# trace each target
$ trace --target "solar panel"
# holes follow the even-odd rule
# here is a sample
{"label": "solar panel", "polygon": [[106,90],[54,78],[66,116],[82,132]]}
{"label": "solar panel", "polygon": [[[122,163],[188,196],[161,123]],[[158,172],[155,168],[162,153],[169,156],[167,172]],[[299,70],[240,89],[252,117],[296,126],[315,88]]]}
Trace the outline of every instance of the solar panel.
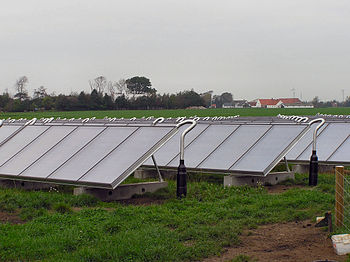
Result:
{"label": "solar panel", "polygon": [[350,156],[349,158],[350,152],[350,133],[345,140],[340,144],[336,151],[333,152],[326,161],[332,163],[346,163],[350,164]]}
{"label": "solar panel", "polygon": [[106,121],[103,125],[85,124],[61,124],[55,123],[45,124],[40,122],[35,125],[24,126],[22,122],[12,126],[12,122],[0,129],[0,139],[6,141],[0,148],[1,161],[0,166],[0,177],[8,179],[35,181],[88,186],[100,188],[114,189],[119,184],[153,154],[169,139],[176,134],[178,130],[174,125],[168,126],[158,126],[130,124],[126,125],[109,125]]}
{"label": "solar panel", "polygon": [[47,126],[29,126],[25,128],[22,131],[17,134],[7,142],[0,147],[0,166],[1,166],[30,143],[44,132],[50,127]]}
{"label": "solar panel", "polygon": [[[193,141],[187,146],[185,150],[186,158],[186,166],[190,168],[195,168],[214,150],[232,133],[237,129],[238,125],[211,125]],[[170,163],[167,164],[167,166],[177,166],[179,162],[179,155],[172,159]]]}
{"label": "solar panel", "polygon": [[2,143],[12,135],[19,129],[21,128],[18,126],[4,126],[1,128],[0,137],[0,144]]}
{"label": "solar panel", "polygon": [[[28,177],[45,178],[53,172],[91,141],[95,137],[105,128],[103,127],[78,127],[68,136],[62,141],[46,153],[20,174],[21,177]],[[60,128],[55,126],[54,128]]]}
{"label": "solar panel", "polygon": [[[326,163],[336,163],[340,164],[345,163],[350,163],[350,150],[347,146],[347,140],[350,134],[350,123],[329,122],[323,126],[318,133],[317,140],[317,154],[319,162]],[[312,134],[313,130],[310,130],[305,136],[298,144],[287,156],[288,161],[297,162],[308,162],[310,158],[311,154]]]}
{"label": "solar panel", "polygon": [[[185,153],[185,161],[186,167],[195,171],[201,170],[216,171],[234,173],[247,173],[257,175],[266,175],[288,152],[307,131],[310,127],[306,124],[284,123],[280,123],[268,124],[264,123],[252,124],[214,124],[206,125],[199,123],[192,132],[193,137],[186,142]],[[163,154],[159,151],[155,156],[158,165],[164,168],[177,168],[179,161],[179,154]],[[161,152],[168,152],[177,142],[174,137],[162,147]],[[151,161],[147,161],[144,165],[151,165]]]}
{"label": "solar panel", "polygon": [[118,128],[108,127],[96,138],[89,143],[85,148],[85,149],[77,153],[62,166],[48,176],[53,179],[68,179],[77,180],[80,178],[92,168],[99,162],[108,154],[119,145],[133,133],[137,130],[137,127],[132,127]]}
{"label": "solar panel", "polygon": [[[54,146],[66,136],[75,129],[72,127],[60,126],[55,128],[50,127],[33,141],[25,147],[0,167],[0,173],[5,174],[19,174],[31,164],[40,157],[47,151]],[[31,126],[26,128],[28,130],[34,128]]]}
{"label": "solar panel", "polygon": [[287,151],[293,144],[293,142],[296,143],[300,134],[305,130],[306,126],[293,126],[293,129],[289,126],[282,126],[274,125],[242,158],[230,168],[231,171],[254,172],[260,172],[266,174],[283,158]]}
{"label": "solar panel", "polygon": [[[118,148],[118,150],[115,150],[108,155],[100,162],[81,178],[79,181],[89,182],[90,183],[99,182],[117,185],[121,182],[119,178],[114,182],[116,174],[121,174],[122,178],[135,161],[135,159],[139,159],[155,146],[155,145],[159,140],[159,138],[165,136],[169,133],[170,129],[165,127],[157,128],[141,127],[138,131],[133,134],[130,138],[122,143]],[[148,153],[148,157],[152,154]],[[133,172],[134,170],[129,171]]]}
{"label": "solar panel", "polygon": [[[344,140],[350,133],[350,125],[346,124],[337,124],[330,124],[318,135],[317,142],[317,155],[320,161],[324,161],[328,159],[328,158]],[[309,159],[311,150],[311,146],[308,146],[304,152],[296,160],[305,160]]]}
{"label": "solar panel", "polygon": [[224,169],[229,170],[232,165],[250,148],[256,143],[259,138],[261,138],[270,127],[271,126],[265,125],[241,125],[237,130],[228,137],[226,141],[220,145],[215,151],[210,153],[200,164],[197,168],[210,169]]}
{"label": "solar panel", "polygon": [[[158,165],[164,168],[177,168],[179,161],[179,146],[180,136],[187,126],[176,128],[176,119],[169,119],[152,127],[153,120],[126,120],[96,119],[91,121],[73,120],[55,120],[49,123],[45,120],[39,121],[34,125],[24,126],[26,121],[7,121],[0,131],[0,177],[22,180],[30,180],[113,189],[142,164],[149,166],[154,164],[150,157],[154,155]],[[308,161],[311,153],[312,132],[316,125],[310,126],[305,123],[294,123],[289,120],[268,117],[264,118],[237,118],[217,121],[201,119],[195,128],[185,138],[185,164],[189,170],[200,171],[261,175],[266,175],[286,155],[299,161]],[[330,121],[320,129],[318,140],[318,153],[321,161],[350,161],[346,159],[350,148],[350,122],[343,123],[337,118],[336,121]]]}

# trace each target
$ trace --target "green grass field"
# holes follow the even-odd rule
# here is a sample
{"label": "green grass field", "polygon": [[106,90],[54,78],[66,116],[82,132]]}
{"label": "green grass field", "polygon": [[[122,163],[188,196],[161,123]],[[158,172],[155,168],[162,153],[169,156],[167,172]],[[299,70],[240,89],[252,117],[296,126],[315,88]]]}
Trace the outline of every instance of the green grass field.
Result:
{"label": "green grass field", "polygon": [[[319,185],[313,189],[306,186],[307,176],[298,174],[295,183],[305,185],[305,188],[293,188],[280,194],[269,194],[264,187],[253,188],[248,186],[224,188],[221,183],[190,181],[188,186],[189,192],[187,198],[180,200],[175,197],[176,193],[175,182],[169,181],[169,187],[146,197],[152,200],[163,201],[162,204],[143,206],[124,205],[118,202],[104,203],[88,195],[74,196],[68,192],[23,191],[16,189],[0,189],[0,205],[1,213],[15,214],[24,220],[23,224],[0,223],[0,261],[7,261],[160,261],[178,261],[197,260],[221,253],[224,247],[236,245],[240,242],[240,235],[243,229],[253,229],[262,224],[311,219],[334,207],[334,177],[330,175],[320,175]],[[232,261],[247,261],[238,259]]]}
{"label": "green grass field", "polygon": [[135,117],[140,118],[144,116],[147,117],[151,116],[158,117],[172,117],[185,116],[189,117],[194,115],[203,117],[208,116],[230,116],[234,115],[247,116],[275,116],[279,114],[290,115],[315,115],[316,113],[345,115],[350,114],[350,108],[323,108],[301,109],[275,109],[253,108],[245,109],[210,109],[194,110],[190,109],[172,110],[123,110],[101,111],[68,111],[60,112],[54,111],[36,112],[14,113],[1,113],[1,118],[32,118],[34,117],[39,118],[43,117],[80,118],[92,117],[103,118],[106,116],[111,117],[121,117],[128,118]]}

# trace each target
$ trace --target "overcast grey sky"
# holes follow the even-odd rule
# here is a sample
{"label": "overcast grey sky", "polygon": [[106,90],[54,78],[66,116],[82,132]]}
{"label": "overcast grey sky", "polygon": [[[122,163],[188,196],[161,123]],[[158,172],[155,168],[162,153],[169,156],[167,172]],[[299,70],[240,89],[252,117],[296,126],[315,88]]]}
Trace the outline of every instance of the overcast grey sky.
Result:
{"label": "overcast grey sky", "polygon": [[7,88],[13,93],[15,80],[25,74],[29,79],[28,89],[31,95],[34,88],[44,85],[51,92],[68,94],[72,91],[89,91],[88,80],[104,74],[111,81],[138,75],[150,78],[153,85],[160,93],[175,92],[192,89],[198,92],[212,90],[217,94],[227,91],[233,93],[234,97],[247,99],[279,97],[291,97],[293,87],[297,96],[308,100],[317,95],[322,99],[342,99],[342,88],[350,96],[350,0],[220,0],[216,1],[200,0],[113,0],[2,0],[0,11],[0,92]]}

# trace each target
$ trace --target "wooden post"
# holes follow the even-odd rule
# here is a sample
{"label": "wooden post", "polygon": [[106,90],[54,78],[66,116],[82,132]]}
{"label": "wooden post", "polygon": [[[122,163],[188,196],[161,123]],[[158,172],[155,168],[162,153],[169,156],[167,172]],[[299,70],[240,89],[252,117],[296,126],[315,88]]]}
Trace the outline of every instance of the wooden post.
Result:
{"label": "wooden post", "polygon": [[336,227],[340,227],[343,226],[344,212],[344,166],[336,166],[335,172],[336,178],[336,184],[335,201],[336,199],[335,208],[335,223]]}

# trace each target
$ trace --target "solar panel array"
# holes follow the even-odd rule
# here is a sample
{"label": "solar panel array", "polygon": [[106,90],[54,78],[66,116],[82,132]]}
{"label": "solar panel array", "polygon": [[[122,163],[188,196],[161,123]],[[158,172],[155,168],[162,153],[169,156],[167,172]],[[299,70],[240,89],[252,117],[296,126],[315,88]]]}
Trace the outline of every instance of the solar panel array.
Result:
{"label": "solar panel array", "polygon": [[[14,121],[6,120],[4,125],[0,130],[0,177],[4,178],[77,185],[114,189],[141,165],[153,166],[150,156],[154,155],[158,165],[164,168],[177,168],[179,161],[179,144],[181,133],[188,127],[184,126],[177,129],[176,124],[184,118],[169,118],[153,127],[154,118],[142,119],[117,119],[109,118],[84,120],[80,119],[43,119],[32,125],[25,125],[27,120]],[[210,117],[197,119],[199,124],[185,137],[185,164],[189,170],[259,175],[266,176],[285,155],[289,161],[308,162],[311,154],[312,133],[317,124],[310,126],[306,123],[293,121],[279,117],[230,117],[226,118]],[[329,119],[319,131],[317,149],[320,162],[331,163],[350,163],[350,119]]]}
{"label": "solar panel array", "polygon": [[40,123],[35,125],[24,125],[6,124],[0,129],[0,171],[0,177],[12,179],[80,185],[112,189],[116,187],[158,149],[161,145],[175,134],[178,130],[173,126],[165,126],[115,125],[111,124],[107,125],[86,124],[82,125],[52,123],[48,124]]}

